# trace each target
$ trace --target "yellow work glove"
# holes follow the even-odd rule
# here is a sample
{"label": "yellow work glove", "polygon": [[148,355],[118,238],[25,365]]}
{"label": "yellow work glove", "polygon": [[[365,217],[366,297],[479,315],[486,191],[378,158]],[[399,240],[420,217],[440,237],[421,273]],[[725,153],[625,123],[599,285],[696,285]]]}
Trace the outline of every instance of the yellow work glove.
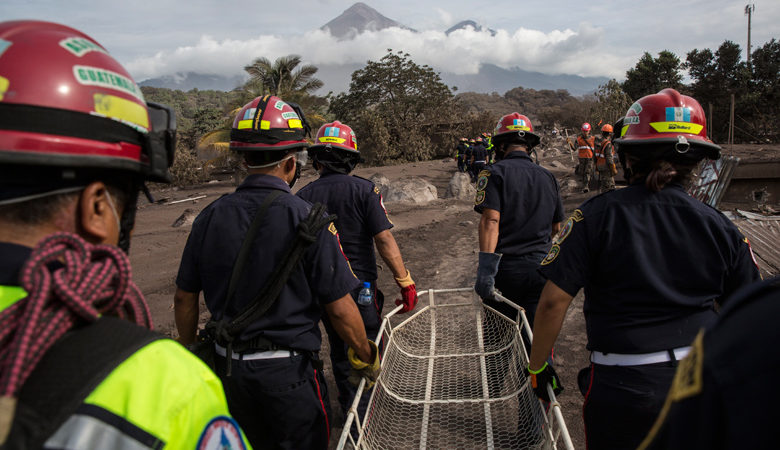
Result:
{"label": "yellow work glove", "polygon": [[361,378],[366,378],[366,389],[370,389],[376,381],[380,373],[381,369],[378,346],[373,341],[369,340],[368,342],[371,348],[371,361],[367,363],[361,360],[357,355],[353,348],[348,348],[348,357],[351,367],[351,372],[348,381],[357,387]]}
{"label": "yellow work glove", "polygon": [[398,286],[401,288],[407,287],[411,285],[414,285],[415,283],[411,277],[409,270],[407,268],[407,271],[406,276],[399,278],[394,278]]}

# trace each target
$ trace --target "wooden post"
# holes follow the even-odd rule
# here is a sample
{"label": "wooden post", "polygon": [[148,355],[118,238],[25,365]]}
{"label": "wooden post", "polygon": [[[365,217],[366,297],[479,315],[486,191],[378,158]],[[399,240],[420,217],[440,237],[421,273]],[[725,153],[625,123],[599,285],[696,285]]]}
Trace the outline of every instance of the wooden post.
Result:
{"label": "wooden post", "polygon": [[713,125],[714,127],[713,118],[713,104],[709,103],[708,107],[709,111],[709,115],[707,123],[709,124],[708,133],[708,138],[712,140],[713,132]]}
{"label": "wooden post", "polygon": [[733,155],[734,133],[734,120],[735,100],[735,96],[732,92],[731,97],[730,113],[729,130],[729,139],[730,151]]}

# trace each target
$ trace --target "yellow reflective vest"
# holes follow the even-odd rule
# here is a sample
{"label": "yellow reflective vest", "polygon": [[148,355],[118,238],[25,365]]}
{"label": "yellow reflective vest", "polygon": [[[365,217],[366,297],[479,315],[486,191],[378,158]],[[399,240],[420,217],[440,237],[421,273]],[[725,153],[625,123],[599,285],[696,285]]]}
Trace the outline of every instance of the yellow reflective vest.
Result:
{"label": "yellow reflective vest", "polygon": [[[147,344],[122,362],[87,396],[82,405],[45,443],[44,448],[80,449],[85,448],[118,449],[251,449],[239,427],[229,414],[221,382],[215,374],[199,359],[181,345],[170,339],[161,339]],[[0,311],[25,298],[27,293],[19,286],[0,286]]]}

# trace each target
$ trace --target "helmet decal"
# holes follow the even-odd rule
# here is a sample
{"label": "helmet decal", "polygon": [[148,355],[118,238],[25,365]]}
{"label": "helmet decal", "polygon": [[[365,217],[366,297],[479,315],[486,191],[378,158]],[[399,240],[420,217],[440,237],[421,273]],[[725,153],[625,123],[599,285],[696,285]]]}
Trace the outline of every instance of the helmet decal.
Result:
{"label": "helmet decal", "polygon": [[137,103],[123,98],[108,94],[95,93],[93,96],[94,102],[94,114],[116,120],[137,130],[143,133],[147,133],[150,127],[149,122],[149,116],[146,109]]}
{"label": "helmet decal", "polygon": [[115,90],[132,95],[142,101],[144,101],[143,95],[134,81],[118,73],[105,69],[94,67],[77,65],[73,67],[73,73],[77,82],[84,85],[96,86]]}
{"label": "helmet decal", "polygon": [[0,101],[2,101],[4,97],[4,95],[8,90],[10,84],[8,79],[1,76],[0,77]]}
{"label": "helmet decal", "polygon": [[13,43],[2,39],[0,39],[0,57],[12,44]]}
{"label": "helmet decal", "polygon": [[81,37],[70,37],[60,41],[58,44],[79,58],[92,51],[96,51],[108,54],[108,52],[102,47],[96,43],[88,39]]}

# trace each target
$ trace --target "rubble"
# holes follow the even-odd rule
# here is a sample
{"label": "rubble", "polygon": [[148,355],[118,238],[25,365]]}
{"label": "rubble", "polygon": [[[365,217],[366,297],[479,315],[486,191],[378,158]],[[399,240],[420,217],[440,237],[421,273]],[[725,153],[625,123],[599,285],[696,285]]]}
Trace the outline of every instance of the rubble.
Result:
{"label": "rubble", "polygon": [[475,198],[476,190],[468,174],[460,172],[456,172],[452,177],[449,183],[448,189],[445,195],[445,198],[452,198],[471,201]]}

